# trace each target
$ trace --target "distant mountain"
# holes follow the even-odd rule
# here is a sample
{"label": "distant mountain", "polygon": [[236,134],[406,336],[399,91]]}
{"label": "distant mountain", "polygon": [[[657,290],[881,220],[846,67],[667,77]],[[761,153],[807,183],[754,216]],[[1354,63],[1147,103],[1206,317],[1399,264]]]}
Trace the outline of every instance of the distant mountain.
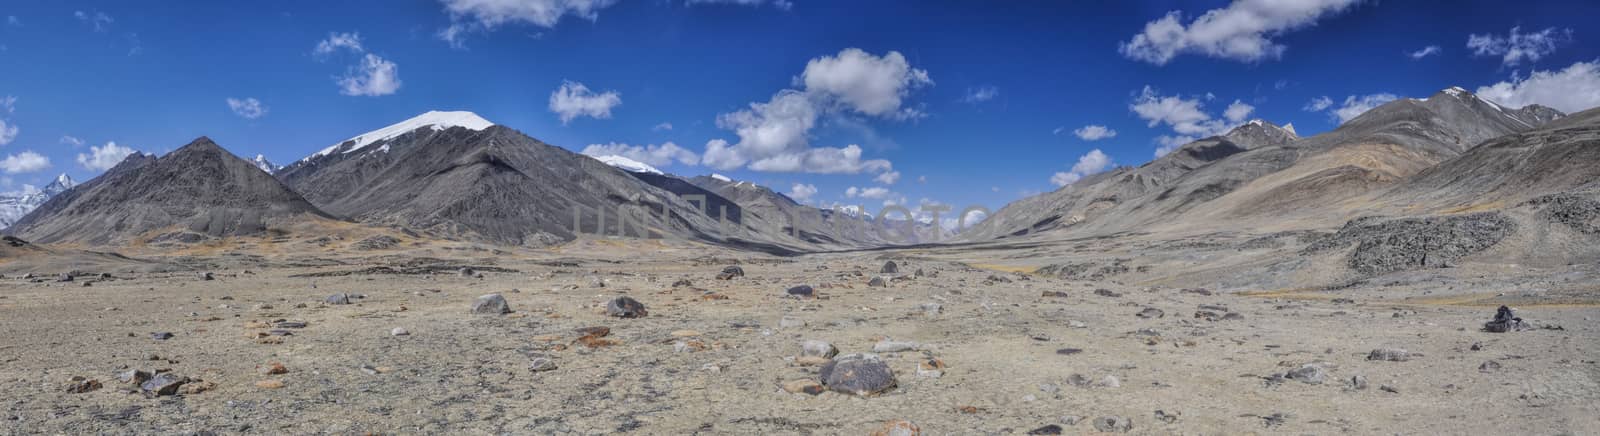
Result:
{"label": "distant mountain", "polygon": [[[405,227],[443,237],[507,244],[541,246],[574,239],[581,233],[597,233],[596,221],[605,216],[605,234],[617,234],[618,210],[627,211],[630,235],[639,235],[641,226],[657,233],[720,242],[714,222],[677,196],[651,186],[600,161],[537,140],[515,130],[492,123],[470,112],[430,112],[332,145],[284,168],[276,176],[323,210],[358,221]],[[574,215],[580,216],[581,226],[574,230]]]}
{"label": "distant mountain", "polygon": [[257,154],[251,161],[256,167],[269,174],[274,174],[283,168],[282,166],[276,165],[266,159],[263,155]]}
{"label": "distant mountain", "polygon": [[202,137],[160,158],[138,153],[131,155],[99,177],[56,196],[19,220],[6,233],[37,243],[78,243],[91,245],[158,242],[192,242],[214,237],[266,234],[304,220],[328,219],[327,215],[251,163],[226,151],[206,137]]}
{"label": "distant mountain", "polygon": [[0,229],[8,228],[19,219],[51,198],[76,186],[76,182],[63,172],[49,184],[42,189],[35,189],[27,185],[20,193],[0,193]]}
{"label": "distant mountain", "polygon": [[1531,130],[1564,116],[1558,111],[1540,106],[1509,109],[1453,86],[1424,99],[1401,99],[1376,107],[1329,132],[1307,138],[1298,138],[1291,129],[1270,127],[1270,123],[1249,122],[1220,137],[1201,139],[1138,168],[1123,168],[1092,176],[1053,192],[1015,202],[962,236],[972,241],[1059,231],[1075,235],[1099,235],[1127,231],[1152,231],[1162,229],[1218,229],[1250,226],[1253,218],[1272,222],[1341,223],[1350,214],[1373,207],[1374,195],[1489,140]]}

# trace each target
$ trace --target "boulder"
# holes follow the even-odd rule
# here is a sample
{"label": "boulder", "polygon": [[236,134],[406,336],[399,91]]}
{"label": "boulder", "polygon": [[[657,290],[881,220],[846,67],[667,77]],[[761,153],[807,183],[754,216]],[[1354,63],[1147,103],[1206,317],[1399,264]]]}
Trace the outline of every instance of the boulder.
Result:
{"label": "boulder", "polygon": [[329,296],[325,299],[325,303],[331,305],[346,305],[351,304],[349,293],[338,293]]}
{"label": "boulder", "polygon": [[895,262],[891,261],[887,261],[880,269],[880,273],[885,274],[898,274],[898,266]]}
{"label": "boulder", "polygon": [[480,296],[474,301],[471,307],[471,313],[482,315],[499,315],[511,312],[509,305],[501,294],[496,293]]}
{"label": "boulder", "polygon": [[606,306],[607,315],[622,318],[640,318],[648,315],[645,305],[627,296],[619,296],[609,301]]}
{"label": "boulder", "polygon": [[855,353],[837,357],[823,366],[820,371],[820,381],[825,387],[836,392],[861,396],[871,396],[888,390],[896,386],[897,382],[891,369],[878,355],[867,353]]}
{"label": "boulder", "polygon": [[737,277],[744,277],[745,273],[741,267],[737,266],[727,266],[715,278],[719,280],[730,280]]}
{"label": "boulder", "polygon": [[808,285],[797,285],[786,290],[787,295],[798,298],[813,298],[816,296],[813,287]]}

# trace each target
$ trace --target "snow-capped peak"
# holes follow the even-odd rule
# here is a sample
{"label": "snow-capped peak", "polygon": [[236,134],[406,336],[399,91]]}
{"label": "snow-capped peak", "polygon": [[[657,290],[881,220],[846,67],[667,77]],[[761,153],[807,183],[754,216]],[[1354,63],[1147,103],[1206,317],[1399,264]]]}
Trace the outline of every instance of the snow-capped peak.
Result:
{"label": "snow-capped peak", "polygon": [[257,154],[250,162],[268,174],[275,174],[281,167],[273,164],[265,158],[263,154]]}
{"label": "snow-capped peak", "polygon": [[1295,129],[1292,123],[1286,123],[1282,128],[1286,131],[1298,137],[1298,134]]}
{"label": "snow-capped peak", "polygon": [[430,111],[420,115],[380,129],[356,136],[328,147],[306,158],[305,160],[328,155],[341,150],[341,146],[347,143],[354,143],[341,151],[344,153],[351,153],[362,149],[374,143],[393,138],[428,126],[437,131],[454,127],[462,127],[473,130],[483,130],[495,124],[471,112],[467,111]]}
{"label": "snow-capped peak", "polygon": [[1263,126],[1263,121],[1259,119],[1252,119],[1247,122],[1247,124],[1252,125],[1258,126]]}
{"label": "snow-capped peak", "polygon": [[726,176],[719,174],[714,173],[709,176],[713,179],[718,180],[724,182],[732,182],[733,180]]}
{"label": "snow-capped peak", "polygon": [[1459,98],[1465,95],[1470,95],[1470,93],[1465,89],[1458,86],[1452,86],[1441,91],[1443,93]]}
{"label": "snow-capped peak", "polygon": [[597,160],[622,170],[634,173],[664,174],[663,172],[650,165],[625,157],[617,155],[607,155],[603,156],[592,156]]}

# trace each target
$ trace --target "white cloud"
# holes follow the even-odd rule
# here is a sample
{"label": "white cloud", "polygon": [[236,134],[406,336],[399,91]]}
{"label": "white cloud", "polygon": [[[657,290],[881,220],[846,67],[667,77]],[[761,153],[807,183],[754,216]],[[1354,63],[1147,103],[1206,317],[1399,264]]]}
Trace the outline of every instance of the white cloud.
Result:
{"label": "white cloud", "polygon": [[569,15],[592,22],[598,20],[598,11],[616,4],[618,0],[441,0],[452,22],[450,26],[439,31],[437,35],[455,47],[462,47],[467,31],[490,31],[509,23],[523,23],[545,28],[554,28],[562,18]]}
{"label": "white cloud", "polygon": [[1247,119],[1254,110],[1254,106],[1244,103],[1240,100],[1236,100],[1224,110],[1224,117],[1232,123],[1241,123]]}
{"label": "white cloud", "polygon": [[263,116],[268,112],[268,108],[255,98],[248,98],[242,99],[227,98],[226,102],[231,110],[238,116],[248,119],[257,119]]}
{"label": "white cloud", "polygon": [[24,151],[14,155],[9,155],[0,161],[0,169],[9,174],[27,173],[39,171],[50,167],[50,162],[48,158],[33,151]]}
{"label": "white cloud", "polygon": [[1572,31],[1568,29],[1558,30],[1554,28],[1548,28],[1535,33],[1520,33],[1520,27],[1513,27],[1508,35],[1504,36],[1489,34],[1470,34],[1465,47],[1472,50],[1474,56],[1501,56],[1503,66],[1515,66],[1524,61],[1534,62],[1545,56],[1555,52],[1557,44],[1572,40]]}
{"label": "white cloud", "polygon": [[1409,52],[1408,56],[1414,60],[1423,58],[1429,56],[1441,54],[1442,48],[1436,45],[1430,45],[1413,52]]}
{"label": "white cloud", "polygon": [[77,154],[77,162],[85,168],[96,171],[102,171],[107,170],[113,167],[129,155],[137,151],[128,147],[118,145],[114,142],[109,142],[101,147],[91,146],[91,153],[87,154]]}
{"label": "white cloud", "polygon": [[7,145],[14,141],[19,132],[19,128],[14,124],[9,123],[6,119],[0,119],[0,146]]}
{"label": "white cloud", "polygon": [[342,49],[350,51],[354,53],[364,53],[365,50],[361,43],[360,34],[355,32],[343,33],[330,32],[328,38],[321,41],[317,44],[313,51],[313,55],[324,56],[332,54]]}
{"label": "white cloud", "polygon": [[857,48],[846,48],[834,56],[823,56],[809,61],[799,80],[804,85],[807,92],[826,96],[852,110],[869,116],[897,116],[902,118],[917,116],[917,112],[900,112],[902,100],[913,89],[934,84],[926,71],[911,67],[903,55],[896,51],[890,51],[881,58]]}
{"label": "white cloud", "polygon": [[1179,54],[1194,53],[1216,58],[1248,62],[1279,58],[1286,49],[1284,45],[1275,42],[1270,39],[1315,23],[1319,18],[1344,11],[1360,0],[1237,0],[1224,8],[1211,10],[1184,25],[1181,11],[1172,11],[1161,18],[1146,23],[1143,31],[1130,40],[1119,45],[1119,50],[1125,57],[1163,66]]}
{"label": "white cloud", "polygon": [[790,0],[687,0],[686,5],[692,6],[702,4],[726,4],[746,6],[760,6],[770,4],[779,9],[787,11],[792,9],[794,3]]}
{"label": "white cloud", "polygon": [[359,66],[353,66],[337,82],[340,87],[341,94],[351,96],[380,96],[393,94],[403,85],[398,75],[398,68],[396,64],[377,55],[368,53],[363,58]]}
{"label": "white cloud", "polygon": [[1342,105],[1332,111],[1332,116],[1342,124],[1352,119],[1357,117],[1371,109],[1397,99],[1397,95],[1386,93],[1378,93],[1362,96],[1348,96],[1344,101]]}
{"label": "white cloud", "polygon": [[[760,171],[827,173],[889,172],[893,167],[888,160],[861,160],[861,148],[854,144],[841,148],[812,148],[809,142],[809,134],[824,114],[843,120],[850,120],[843,112],[853,112],[868,116],[902,120],[921,116],[918,110],[901,107],[904,99],[912,89],[933,84],[925,71],[912,68],[900,53],[891,51],[881,57],[848,47],[837,55],[811,59],[795,83],[804,89],[783,89],[772,95],[768,101],[751,103],[747,109],[718,115],[716,124],[739,135],[739,142],[731,144],[719,138],[708,142],[704,155],[706,165],[719,169],[732,169],[748,164],[748,169]],[[866,129],[871,141],[870,129]]]}
{"label": "white cloud", "polygon": [[581,83],[569,81],[565,81],[562,85],[550,95],[548,109],[557,114],[564,125],[580,116],[587,116],[598,119],[609,119],[611,115],[611,109],[621,104],[620,92],[612,91],[607,91],[597,94]]}
{"label": "white cloud", "polygon": [[668,122],[663,122],[652,127],[651,131],[671,131],[674,127],[672,123]]}
{"label": "white cloud", "polygon": [[0,98],[0,109],[2,109],[8,114],[14,113],[15,108],[15,104],[18,99],[14,96],[8,96]]}
{"label": "white cloud", "polygon": [[814,185],[795,183],[792,186],[788,196],[797,201],[803,203],[809,202],[809,200],[819,191]]}
{"label": "white cloud", "polygon": [[[1117,135],[1116,131],[1101,125],[1086,125],[1086,126],[1073,130],[1073,134],[1083,140],[1088,141],[1095,141],[1103,139],[1113,138]],[[1057,135],[1061,129],[1057,128]]]}
{"label": "white cloud", "polygon": [[690,150],[680,147],[672,142],[667,142],[660,145],[651,144],[643,146],[637,146],[614,142],[606,144],[590,144],[582,150],[582,154],[596,157],[611,155],[616,155],[654,166],[667,166],[675,162],[687,165],[697,165],[700,161],[700,157]]}
{"label": "white cloud", "polygon": [[1164,123],[1169,126],[1176,132],[1183,135],[1210,136],[1226,131],[1227,127],[1223,122],[1214,119],[1203,110],[1203,104],[1199,98],[1187,99],[1177,96],[1160,96],[1152,87],[1146,86],[1130,106],[1130,110],[1146,121],[1150,128]]}
{"label": "white cloud", "polygon": [[1078,159],[1069,172],[1057,172],[1051,178],[1051,182],[1058,186],[1065,186],[1076,182],[1084,177],[1104,171],[1111,167],[1112,162],[1110,157],[1098,149],[1094,149]]}
{"label": "white cloud", "polygon": [[107,25],[115,21],[112,17],[100,11],[86,12],[80,10],[74,12],[74,17],[80,21],[91,25],[96,32],[105,32]]}
{"label": "white cloud", "polygon": [[1526,78],[1513,77],[1509,82],[1500,82],[1487,86],[1479,87],[1476,92],[1477,96],[1511,107],[1520,107],[1532,104],[1539,104],[1569,113],[1574,113],[1596,107],[1600,107],[1600,62],[1578,62],[1560,71],[1535,71]]}
{"label": "white cloud", "polygon": [[1153,154],[1155,158],[1159,158],[1175,150],[1183,145],[1193,142],[1199,138],[1193,136],[1181,135],[1159,135],[1154,141],[1159,145]]}
{"label": "white cloud", "polygon": [[83,140],[73,136],[68,135],[64,135],[59,139],[58,143],[70,145],[74,147],[78,147],[82,146],[85,142]]}
{"label": "white cloud", "polygon": [[873,187],[865,188],[849,187],[846,191],[847,198],[854,198],[875,199],[880,200],[889,198],[897,195],[888,189],[883,187]]}
{"label": "white cloud", "polygon": [[961,101],[965,103],[975,104],[991,100],[997,97],[1000,91],[997,87],[990,85],[985,85],[975,88],[968,88]]}
{"label": "white cloud", "polygon": [[1319,112],[1325,110],[1334,104],[1333,100],[1327,96],[1319,96],[1308,102],[1303,108],[1304,111],[1315,112]]}
{"label": "white cloud", "polygon": [[874,181],[887,185],[895,184],[901,178],[901,173],[897,171],[887,171],[880,174],[874,178]]}

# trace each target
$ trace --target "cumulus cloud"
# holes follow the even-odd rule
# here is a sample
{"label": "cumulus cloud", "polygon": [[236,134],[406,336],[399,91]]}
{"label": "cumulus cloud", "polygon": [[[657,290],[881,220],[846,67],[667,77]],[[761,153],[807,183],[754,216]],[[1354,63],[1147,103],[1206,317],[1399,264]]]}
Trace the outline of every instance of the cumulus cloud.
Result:
{"label": "cumulus cloud", "polygon": [[505,24],[520,23],[545,28],[554,28],[566,15],[596,22],[600,10],[616,4],[618,0],[440,0],[451,20],[451,25],[439,31],[436,35],[455,47],[463,47],[468,31],[491,31]]}
{"label": "cumulus cloud", "polygon": [[760,6],[770,4],[778,9],[787,11],[792,9],[794,3],[790,0],[687,0],[686,5],[692,6],[697,5],[720,4],[725,4],[747,6]]}
{"label": "cumulus cloud", "polygon": [[790,197],[798,202],[805,203],[809,201],[819,190],[813,185],[796,183],[792,185],[788,195]]}
{"label": "cumulus cloud", "polygon": [[703,154],[706,165],[719,169],[731,169],[746,165],[751,170],[823,173],[883,172],[893,170],[888,160],[862,160],[860,146],[812,148],[808,135],[824,114],[847,120],[849,113],[887,119],[903,120],[920,117],[921,111],[903,106],[904,100],[913,89],[933,84],[926,71],[911,67],[900,53],[891,51],[880,57],[854,48],[847,48],[835,56],[824,56],[810,60],[795,84],[802,89],[782,89],[763,102],[753,102],[745,109],[719,115],[716,121],[719,127],[733,132],[740,138],[735,144],[719,138],[709,141]]}
{"label": "cumulus cloud", "polygon": [[613,91],[606,91],[598,94],[591,91],[588,87],[581,83],[569,81],[565,81],[562,85],[551,94],[548,105],[549,110],[557,114],[564,125],[577,117],[586,116],[598,119],[609,119],[611,115],[611,109],[622,103],[619,92]]}
{"label": "cumulus cloud", "polygon": [[1476,92],[1477,96],[1511,107],[1520,107],[1532,104],[1539,104],[1569,113],[1573,113],[1600,106],[1600,65],[1595,62],[1579,62],[1559,71],[1535,71],[1526,78],[1512,77],[1510,81],[1499,82],[1488,86],[1479,87]]}
{"label": "cumulus cloud", "polygon": [[24,151],[14,155],[9,155],[0,161],[0,169],[9,174],[27,173],[43,170],[50,167],[50,162],[48,158],[33,151]]}
{"label": "cumulus cloud", "polygon": [[111,16],[99,11],[87,12],[79,10],[74,12],[74,17],[83,23],[91,25],[95,32],[103,32],[107,31],[107,26],[115,20]]}
{"label": "cumulus cloud", "polygon": [[1065,186],[1076,182],[1087,176],[1099,173],[1111,167],[1112,161],[1110,157],[1098,149],[1094,149],[1079,158],[1068,172],[1057,172],[1050,179],[1052,183],[1058,186]]}
{"label": "cumulus cloud", "polygon": [[975,88],[968,88],[961,101],[965,103],[975,104],[991,100],[995,98],[999,95],[999,89],[991,85],[986,85]]}
{"label": "cumulus cloud", "polygon": [[1303,108],[1304,111],[1313,112],[1319,112],[1327,109],[1334,104],[1333,100],[1327,96],[1319,96],[1308,102]]}
{"label": "cumulus cloud", "polygon": [[697,165],[700,161],[700,157],[695,153],[679,146],[672,142],[668,142],[658,145],[652,144],[640,146],[612,142],[607,144],[590,144],[582,150],[582,154],[595,157],[613,155],[621,156],[653,166],[667,166],[675,162],[687,165]]}
{"label": "cumulus cloud", "polygon": [[1236,123],[1242,123],[1253,112],[1254,106],[1244,103],[1240,100],[1236,100],[1224,110],[1224,117],[1231,122]]}
{"label": "cumulus cloud", "polygon": [[1319,19],[1342,12],[1360,0],[1237,0],[1226,7],[1208,11],[1184,25],[1181,11],[1171,11],[1161,18],[1146,23],[1143,31],[1119,45],[1119,50],[1125,57],[1158,65],[1164,65],[1180,54],[1191,53],[1215,58],[1249,62],[1279,58],[1286,49],[1284,45],[1274,42],[1272,38],[1313,24]]}
{"label": "cumulus cloud", "polygon": [[[1118,132],[1101,125],[1086,125],[1086,126],[1073,130],[1073,134],[1083,140],[1088,141],[1094,141],[1111,138],[1116,136]],[[1058,134],[1061,129],[1056,129]]]}
{"label": "cumulus cloud", "polygon": [[1482,34],[1473,34],[1469,35],[1466,47],[1472,50],[1473,56],[1501,56],[1503,66],[1515,66],[1525,61],[1533,62],[1556,51],[1557,45],[1572,40],[1572,30],[1549,28],[1533,33],[1520,33],[1520,27],[1513,27],[1508,35]]}
{"label": "cumulus cloud", "polygon": [[874,181],[887,185],[895,184],[901,178],[901,173],[897,171],[887,171],[880,174],[874,178]]}
{"label": "cumulus cloud", "polygon": [[129,155],[135,153],[134,149],[118,145],[114,142],[109,142],[100,147],[90,146],[91,152],[87,154],[81,153],[77,155],[77,162],[85,168],[94,171],[104,171],[113,167]]}
{"label": "cumulus cloud", "polygon": [[1442,50],[1438,45],[1430,45],[1416,51],[1410,52],[1407,54],[1412,60],[1420,59],[1429,56],[1440,54]]}
{"label": "cumulus cloud", "polygon": [[367,53],[359,65],[351,67],[338,81],[341,94],[352,96],[380,96],[393,94],[403,85],[398,75],[398,65],[375,54]]}
{"label": "cumulus cloud", "polygon": [[857,48],[846,48],[835,56],[823,56],[809,61],[799,80],[808,93],[821,94],[853,111],[870,116],[886,116],[913,117],[920,114],[914,111],[908,112],[901,110],[902,99],[913,89],[934,84],[925,70],[912,68],[902,54],[896,51],[890,51],[881,57],[873,55]]}
{"label": "cumulus cloud", "polygon": [[1363,96],[1348,96],[1338,108],[1332,110],[1331,115],[1341,124],[1359,116],[1373,108],[1397,99],[1397,95],[1386,93],[1377,93]]}
{"label": "cumulus cloud", "polygon": [[266,106],[262,105],[260,101],[254,98],[237,99],[233,98],[227,98],[226,102],[231,110],[238,116],[248,119],[257,119],[265,115],[269,111]]}
{"label": "cumulus cloud", "polygon": [[328,38],[318,42],[313,51],[313,55],[326,56],[342,50],[347,50],[354,53],[363,53],[365,50],[361,43],[361,39],[359,33],[352,32],[346,33],[330,32]]}

